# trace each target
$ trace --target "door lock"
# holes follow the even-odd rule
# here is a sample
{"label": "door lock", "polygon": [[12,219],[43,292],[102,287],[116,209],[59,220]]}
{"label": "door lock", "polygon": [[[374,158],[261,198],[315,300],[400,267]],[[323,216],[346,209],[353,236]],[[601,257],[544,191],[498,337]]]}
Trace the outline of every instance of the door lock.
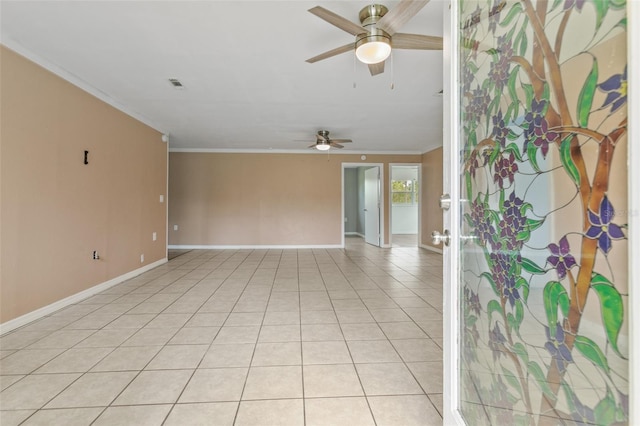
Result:
{"label": "door lock", "polygon": [[439,204],[441,209],[447,211],[445,210],[449,210],[451,203],[451,198],[449,194],[445,193],[446,194],[442,194],[439,200]]}
{"label": "door lock", "polygon": [[433,231],[431,235],[432,239],[432,243],[435,245],[440,245],[438,244],[444,243],[445,246],[449,246],[450,240],[450,234],[448,230],[445,230],[441,235],[441,233],[437,231]]}

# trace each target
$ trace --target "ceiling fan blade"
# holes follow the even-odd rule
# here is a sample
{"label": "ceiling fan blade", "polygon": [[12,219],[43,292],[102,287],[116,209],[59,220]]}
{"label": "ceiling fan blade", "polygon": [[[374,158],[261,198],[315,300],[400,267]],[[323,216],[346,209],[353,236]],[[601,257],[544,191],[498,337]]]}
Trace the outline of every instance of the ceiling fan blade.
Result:
{"label": "ceiling fan blade", "polygon": [[318,61],[322,60],[344,53],[355,50],[355,43],[351,43],[331,50],[323,53],[312,58],[305,60],[309,63],[314,63]]}
{"label": "ceiling fan blade", "polygon": [[443,38],[441,37],[422,35],[416,34],[396,33],[392,38],[392,47],[399,49],[408,49],[431,50],[443,50]]}
{"label": "ceiling fan blade", "polygon": [[340,149],[344,148],[344,146],[336,143],[332,141],[330,144],[333,148],[334,147]]}
{"label": "ceiling fan blade", "polygon": [[392,36],[405,24],[423,8],[430,0],[402,0],[399,4],[383,16],[376,24],[377,27],[383,30]]}
{"label": "ceiling fan blade", "polygon": [[307,147],[310,148],[315,148],[317,144],[315,143],[309,146]]}
{"label": "ceiling fan blade", "polygon": [[350,139],[331,139],[331,142],[344,143],[350,143],[353,141]]}
{"label": "ceiling fan blade", "polygon": [[383,61],[376,64],[369,64],[368,67],[371,74],[373,76],[380,74],[384,72],[384,66],[385,62]]}
{"label": "ceiling fan blade", "polygon": [[363,27],[344,18],[320,6],[317,6],[308,10],[311,13],[317,16],[331,24],[353,35],[357,35],[359,34],[366,33],[366,31]]}

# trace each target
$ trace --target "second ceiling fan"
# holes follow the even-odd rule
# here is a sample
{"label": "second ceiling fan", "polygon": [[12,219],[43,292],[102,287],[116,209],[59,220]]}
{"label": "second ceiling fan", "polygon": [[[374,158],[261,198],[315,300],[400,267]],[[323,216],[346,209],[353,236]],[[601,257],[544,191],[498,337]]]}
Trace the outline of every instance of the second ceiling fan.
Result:
{"label": "second ceiling fan", "polygon": [[397,31],[426,5],[429,0],[402,0],[396,7],[391,10],[380,4],[372,4],[362,9],[359,14],[361,26],[320,6],[308,10],[313,14],[356,37],[354,42],[328,51],[307,60],[308,63],[312,63],[354,50],[356,55],[360,61],[368,65],[371,75],[376,75],[384,72],[384,62],[390,54],[392,48],[399,49],[442,50],[443,41],[442,37],[414,34],[398,33]]}

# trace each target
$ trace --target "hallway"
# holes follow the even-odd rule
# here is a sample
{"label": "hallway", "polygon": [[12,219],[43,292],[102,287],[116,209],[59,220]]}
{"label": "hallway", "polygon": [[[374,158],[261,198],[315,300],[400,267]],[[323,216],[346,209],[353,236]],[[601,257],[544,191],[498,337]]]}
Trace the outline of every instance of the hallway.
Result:
{"label": "hallway", "polygon": [[0,338],[1,425],[114,425],[185,425],[196,424],[234,425],[434,425],[442,423],[442,256],[414,247],[377,248],[366,244],[359,238],[346,238],[347,249],[281,250],[195,250],[179,255],[166,264]]}

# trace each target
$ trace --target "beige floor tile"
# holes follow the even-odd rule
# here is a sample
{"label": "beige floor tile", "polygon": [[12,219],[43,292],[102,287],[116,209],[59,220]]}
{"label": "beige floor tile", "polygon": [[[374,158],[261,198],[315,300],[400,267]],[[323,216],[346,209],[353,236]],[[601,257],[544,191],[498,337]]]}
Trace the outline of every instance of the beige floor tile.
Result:
{"label": "beige floor tile", "polygon": [[168,343],[169,345],[180,344],[210,344],[214,339],[221,327],[186,327],[181,329],[180,329]]}
{"label": "beige floor tile", "polygon": [[45,408],[89,407],[102,406],[108,406],[118,395],[133,379],[137,374],[133,372],[106,372],[102,373],[88,373],[82,376],[47,404]]}
{"label": "beige floor tile", "polygon": [[89,330],[97,330],[102,328],[106,326],[119,317],[119,314],[113,313],[98,313],[96,311],[71,323],[64,328],[67,330],[82,330],[80,329]]}
{"label": "beige floor tile", "polygon": [[100,371],[129,371],[142,370],[160,350],[161,346],[151,346],[149,347],[120,347],[116,349],[108,355],[101,361],[93,367],[91,371],[99,372]]}
{"label": "beige floor tile", "polygon": [[375,419],[378,426],[395,426],[399,425],[408,426],[438,426],[442,425],[442,420],[439,414],[425,395],[404,395],[400,396],[385,396],[369,397],[368,400]]}
{"label": "beige floor tile", "polygon": [[21,423],[28,417],[34,413],[34,410],[13,410],[11,411],[0,411],[0,425],[5,426],[17,426]]}
{"label": "beige floor tile", "polygon": [[235,425],[236,426],[273,425],[290,426],[304,426],[304,405],[302,399],[281,399],[277,400],[247,401],[241,401]]}
{"label": "beige floor tile", "polygon": [[364,395],[360,382],[353,364],[338,364],[336,365],[307,365],[303,367],[304,379],[304,388],[305,398],[324,397],[359,396]]}
{"label": "beige floor tile", "polygon": [[406,366],[402,363],[379,363],[377,364],[356,364],[356,368],[366,395],[368,396],[377,395],[398,395],[423,394],[422,390]]}
{"label": "beige floor tile", "polygon": [[95,332],[95,330],[61,330],[54,332],[32,344],[27,348],[30,349],[61,348],[66,349],[74,346]]}
{"label": "beige floor tile", "polygon": [[227,326],[242,326],[261,325],[263,320],[264,314],[260,312],[232,312],[228,317],[224,325]]}
{"label": "beige floor tile", "polygon": [[122,346],[159,346],[164,345],[178,332],[179,328],[142,328],[122,344]]}
{"label": "beige floor tile", "polygon": [[441,393],[432,393],[434,394],[429,394],[427,395],[438,412],[439,412],[441,417],[443,416],[443,394]]}
{"label": "beige floor tile", "polygon": [[194,403],[176,404],[172,410],[163,426],[204,426],[208,425],[223,426],[233,426],[238,404],[238,402],[218,402],[216,403]]}
{"label": "beige floor tile", "polygon": [[163,371],[142,371],[127,387],[111,405],[133,405],[175,403],[193,374],[193,370],[165,370]]}
{"label": "beige floor tile", "polygon": [[369,312],[369,311],[363,308],[364,309],[352,310],[347,310],[337,311],[336,314],[338,319],[341,324],[368,323],[374,323],[375,321]]}
{"label": "beige floor tile", "polygon": [[172,345],[163,347],[160,351],[145,368],[154,370],[165,369],[192,369],[198,367],[199,364],[208,348],[208,345]]}
{"label": "beige floor tile", "polygon": [[300,314],[297,310],[295,311],[280,312],[268,311],[266,313],[263,322],[263,326],[282,325],[300,325]]}
{"label": "beige floor tile", "polygon": [[386,336],[390,339],[404,339],[425,338],[429,338],[415,323],[411,322],[389,322],[387,323],[380,323],[379,325],[383,330]]}
{"label": "beige floor tile", "polygon": [[355,363],[370,363],[393,362],[400,362],[401,360],[396,351],[388,340],[375,340],[359,341],[353,340],[347,342],[352,358]]}
{"label": "beige floor tile", "polygon": [[50,334],[50,332],[42,330],[35,331],[17,330],[1,337],[0,338],[0,346],[3,350],[14,349],[21,349],[43,338]]}
{"label": "beige floor tile", "polygon": [[186,313],[160,313],[148,323],[146,325],[147,328],[172,328],[181,327],[191,318],[192,314]]}
{"label": "beige floor tile", "polygon": [[96,332],[78,344],[73,348],[106,347],[116,347],[120,345],[132,336],[137,331],[134,329],[103,329]]}
{"label": "beige floor tile", "polygon": [[29,375],[2,392],[0,396],[2,410],[12,410],[39,409],[80,376],[80,374],[52,374],[50,375]]}
{"label": "beige floor tile", "polygon": [[0,391],[1,391],[7,388],[17,382],[24,377],[26,376],[24,375],[3,375],[5,376],[0,376]]}
{"label": "beige floor tile", "polygon": [[284,343],[258,343],[256,346],[251,366],[274,366],[301,365],[301,346],[300,342],[288,342]]}
{"label": "beige floor tile", "polygon": [[16,352],[3,359],[0,365],[0,374],[4,375],[15,374],[28,374],[45,364],[63,352],[65,349],[24,349]]}
{"label": "beige floor tile", "polygon": [[338,425],[361,426],[374,426],[375,424],[366,400],[364,397],[354,397],[350,398],[318,398],[305,400],[305,408],[306,426],[334,426]]}
{"label": "beige floor tile", "polygon": [[258,342],[295,342],[301,340],[301,327],[297,323],[292,325],[263,325],[260,331]]}
{"label": "beige floor tile", "polygon": [[137,426],[161,426],[172,406],[168,404],[166,405],[123,406],[119,407],[108,407],[92,425],[93,426],[136,425]]}
{"label": "beige floor tile", "polygon": [[104,408],[100,407],[94,407],[90,408],[82,408],[54,409],[40,410],[35,413],[28,420],[21,425],[25,426],[52,426],[56,425],[75,426],[82,426],[89,425],[100,415]]}
{"label": "beige floor tile", "polygon": [[191,318],[185,325],[185,327],[205,327],[222,326],[227,318],[228,314],[222,313],[195,313]]}
{"label": "beige floor tile", "polygon": [[299,398],[303,397],[302,386],[302,368],[299,366],[278,366],[274,367],[251,367],[242,398],[243,400],[264,399]]}
{"label": "beige floor tile", "polygon": [[114,350],[116,348],[71,348],[49,362],[34,372],[34,374],[51,373],[68,373],[79,372],[81,373],[89,371],[92,367]]}
{"label": "beige floor tile", "polygon": [[345,339],[346,340],[386,340],[386,337],[380,328],[376,323],[355,323],[357,324],[349,323],[343,324],[341,326]]}
{"label": "beige floor tile", "polygon": [[241,343],[256,343],[259,333],[260,327],[256,325],[250,326],[223,326],[214,340],[214,343],[218,344]]}
{"label": "beige floor tile", "polygon": [[250,366],[255,347],[255,344],[251,343],[245,344],[212,344],[201,361],[200,368],[213,368],[236,367],[248,367]]}
{"label": "beige floor tile", "polygon": [[317,311],[305,311],[301,312],[301,322],[304,326],[304,324],[325,324],[338,323],[337,318],[335,312],[332,310],[319,310]]}
{"label": "beige floor tile", "polygon": [[443,356],[443,351],[432,339],[402,339],[400,340],[391,340],[391,342],[405,362],[436,361],[442,362]]}
{"label": "beige floor tile", "polygon": [[391,309],[386,308],[382,309],[370,309],[371,314],[375,319],[378,323],[385,322],[407,322],[412,319],[401,309]]}
{"label": "beige floor tile", "polygon": [[140,329],[152,321],[156,316],[155,314],[125,314],[120,316],[116,319],[108,324],[105,328],[108,329],[116,328],[117,329]]}
{"label": "beige floor tile", "polygon": [[428,362],[408,362],[407,365],[423,389],[427,394],[434,393],[441,393],[443,388],[443,377],[442,360],[438,361]]}
{"label": "beige floor tile", "polygon": [[301,326],[302,334],[302,340],[306,342],[311,341],[321,341],[344,340],[344,337],[338,324],[304,324]]}
{"label": "beige floor tile", "polygon": [[332,341],[328,342],[302,342],[303,365],[320,364],[338,364],[351,363],[352,360],[346,345],[345,341]]}
{"label": "beige floor tile", "polygon": [[223,368],[219,369],[198,369],[190,380],[179,399],[179,403],[200,402],[208,402],[239,401],[247,375],[248,368]]}

